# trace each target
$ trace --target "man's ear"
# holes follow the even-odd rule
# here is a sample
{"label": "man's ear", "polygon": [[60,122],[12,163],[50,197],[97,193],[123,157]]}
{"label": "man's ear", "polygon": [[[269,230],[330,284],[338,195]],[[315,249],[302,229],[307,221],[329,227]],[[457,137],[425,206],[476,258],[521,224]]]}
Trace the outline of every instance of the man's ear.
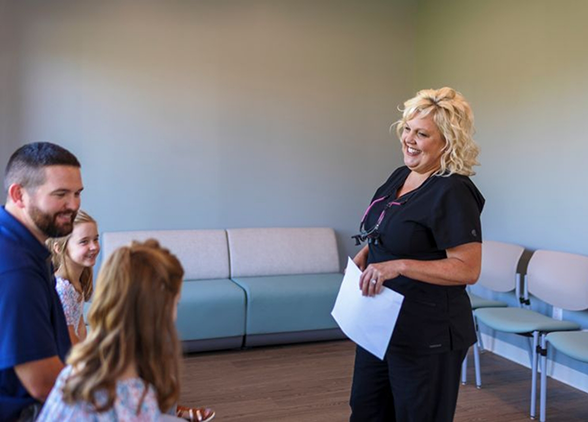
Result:
{"label": "man's ear", "polygon": [[8,199],[13,203],[19,208],[25,208],[24,200],[25,192],[23,186],[15,183],[9,186],[8,191]]}

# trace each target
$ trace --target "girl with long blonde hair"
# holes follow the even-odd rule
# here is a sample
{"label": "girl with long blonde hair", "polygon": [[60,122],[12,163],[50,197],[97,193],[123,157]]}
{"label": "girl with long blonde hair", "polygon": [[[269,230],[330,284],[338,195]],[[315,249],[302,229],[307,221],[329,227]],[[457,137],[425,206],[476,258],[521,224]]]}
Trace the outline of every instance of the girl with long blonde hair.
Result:
{"label": "girl with long blonde hair", "polygon": [[47,245],[52,254],[53,265],[56,270],[56,288],[63,307],[69,332],[71,343],[75,345],[86,338],[86,327],[83,316],[83,303],[90,300],[93,290],[93,268],[100,250],[98,229],[96,221],[86,212],[79,210],[74,220],[72,232],[66,236],[58,238],[51,238],[46,241]]}
{"label": "girl with long blonde hair", "polygon": [[39,421],[66,420],[159,420],[168,409],[173,408],[179,397],[179,377],[180,347],[175,326],[175,321],[183,274],[183,269],[178,259],[152,239],[142,243],[135,243],[118,249],[107,259],[99,274],[93,301],[88,316],[88,320],[91,330],[86,340],[74,347],[39,417]]}

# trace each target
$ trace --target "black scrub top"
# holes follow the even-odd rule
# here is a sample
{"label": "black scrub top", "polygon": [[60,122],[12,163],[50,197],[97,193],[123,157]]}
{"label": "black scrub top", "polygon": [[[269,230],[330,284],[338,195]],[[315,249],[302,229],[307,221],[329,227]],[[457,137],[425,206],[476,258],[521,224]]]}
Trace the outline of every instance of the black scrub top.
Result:
{"label": "black scrub top", "polygon": [[[379,234],[378,243],[372,241],[369,245],[368,264],[400,259],[433,260],[446,258],[446,249],[472,242],[482,242],[480,216],[485,200],[480,192],[468,177],[455,174],[448,176],[431,176],[418,188],[398,198],[397,193],[404,183],[410,171],[406,166],[395,171],[377,191],[372,201],[387,196],[385,200],[375,203],[366,217],[364,228],[368,230],[375,226],[381,213],[391,201],[396,203],[388,208],[378,230]],[[389,347],[389,351],[425,354],[446,352],[470,347],[476,340],[471,305],[464,286],[441,286],[419,281],[403,276],[385,281],[383,285],[405,296]]]}

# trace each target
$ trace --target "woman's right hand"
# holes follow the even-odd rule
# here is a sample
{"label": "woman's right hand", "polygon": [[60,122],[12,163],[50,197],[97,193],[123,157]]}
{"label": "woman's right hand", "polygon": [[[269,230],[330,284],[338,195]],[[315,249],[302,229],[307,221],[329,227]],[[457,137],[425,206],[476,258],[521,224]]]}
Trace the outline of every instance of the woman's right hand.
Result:
{"label": "woman's right hand", "polygon": [[369,249],[368,245],[365,245],[356,255],[353,259],[354,262],[362,272],[366,269],[369,250]]}

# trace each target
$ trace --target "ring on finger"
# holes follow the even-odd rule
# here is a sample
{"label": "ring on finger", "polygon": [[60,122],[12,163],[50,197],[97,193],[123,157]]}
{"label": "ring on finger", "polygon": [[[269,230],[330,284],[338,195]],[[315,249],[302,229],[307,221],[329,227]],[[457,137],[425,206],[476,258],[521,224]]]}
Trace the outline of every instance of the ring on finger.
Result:
{"label": "ring on finger", "polygon": [[370,281],[372,285],[375,285],[377,283],[377,279],[371,279]]}

